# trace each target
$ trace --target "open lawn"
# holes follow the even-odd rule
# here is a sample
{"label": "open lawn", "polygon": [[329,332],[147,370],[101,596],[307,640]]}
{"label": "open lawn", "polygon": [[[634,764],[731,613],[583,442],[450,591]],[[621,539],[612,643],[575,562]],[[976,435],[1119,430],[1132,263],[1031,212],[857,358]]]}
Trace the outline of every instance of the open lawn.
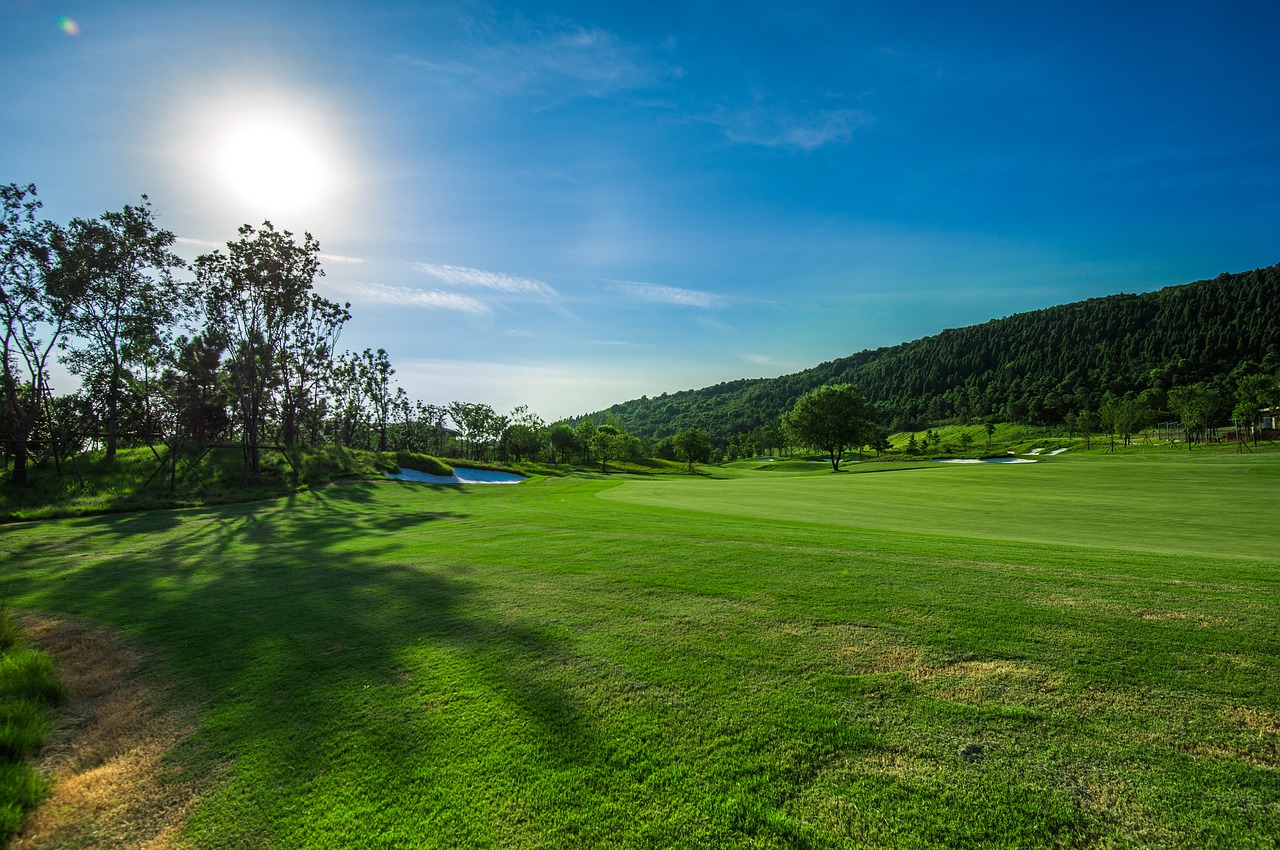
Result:
{"label": "open lawn", "polygon": [[846,473],[737,469],[727,479],[642,477],[538,479],[513,487],[450,487],[359,480],[257,504],[52,521],[0,529],[0,591],[13,607],[91,621],[121,631],[168,683],[168,702],[189,707],[197,730],[167,754],[167,783],[196,783],[201,790],[184,829],[196,847],[1248,847],[1273,847],[1280,838],[1280,574],[1274,516],[1280,499],[1280,455],[1190,455],[1061,457],[1029,465],[863,465]]}

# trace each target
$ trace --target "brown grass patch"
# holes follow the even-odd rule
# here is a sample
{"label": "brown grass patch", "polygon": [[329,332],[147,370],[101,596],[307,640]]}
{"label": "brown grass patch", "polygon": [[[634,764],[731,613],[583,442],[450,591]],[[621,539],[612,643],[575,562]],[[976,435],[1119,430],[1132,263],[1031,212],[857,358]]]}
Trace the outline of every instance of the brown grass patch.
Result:
{"label": "brown grass patch", "polygon": [[1231,710],[1229,714],[1237,725],[1248,731],[1280,737],[1280,715],[1256,708],[1238,707]]}
{"label": "brown grass patch", "polygon": [[145,850],[166,850],[185,846],[178,834],[184,818],[198,799],[198,782],[178,779],[164,763],[164,756],[193,729],[189,710],[162,709],[164,691],[148,669],[147,659],[111,631],[80,622],[31,615],[21,622],[32,644],[52,656],[70,696],[41,759],[40,769],[54,781],[51,797],[31,814],[22,832],[13,838],[12,850],[93,846]]}

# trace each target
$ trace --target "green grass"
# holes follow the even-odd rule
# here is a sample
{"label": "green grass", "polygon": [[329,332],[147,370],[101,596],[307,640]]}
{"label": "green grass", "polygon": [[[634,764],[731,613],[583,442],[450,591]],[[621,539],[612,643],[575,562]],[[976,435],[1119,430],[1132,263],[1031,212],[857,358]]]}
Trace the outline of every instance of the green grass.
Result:
{"label": "green grass", "polygon": [[1274,528],[1280,455],[1064,456],[1032,465],[863,464],[849,472],[730,469],[728,480],[631,476],[539,479],[516,487],[450,487],[359,480],[266,503],[66,520],[5,528],[0,573],[13,604],[95,620],[130,633],[176,681],[177,698],[203,704],[198,733],[171,757],[179,775],[215,777],[186,827],[195,847],[460,846],[543,847],[1272,847],[1280,838],[1280,584]]}
{"label": "green grass", "polygon": [[46,784],[29,762],[48,738],[48,711],[64,700],[65,694],[49,657],[24,645],[21,634],[8,611],[0,606],[0,845],[20,829],[26,812],[39,803],[47,793]]}

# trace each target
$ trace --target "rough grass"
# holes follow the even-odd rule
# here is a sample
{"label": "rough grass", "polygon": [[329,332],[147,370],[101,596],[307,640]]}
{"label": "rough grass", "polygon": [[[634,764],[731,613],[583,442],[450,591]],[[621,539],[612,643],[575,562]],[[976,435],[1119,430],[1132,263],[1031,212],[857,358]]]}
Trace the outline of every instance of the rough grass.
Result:
{"label": "rough grass", "polygon": [[195,847],[462,846],[543,847],[1271,847],[1280,839],[1280,599],[1272,518],[1280,455],[1078,457],[1022,466],[871,465],[843,475],[732,470],[733,479],[630,477],[537,480],[514,487],[441,487],[358,480],[268,503],[63,521],[6,529],[10,598],[26,608],[64,612],[122,629],[175,677],[175,703],[198,705],[196,731],[156,763],[206,785],[186,816],[183,834]]}
{"label": "rough grass", "polygon": [[170,699],[149,659],[116,634],[85,623],[44,616],[26,619],[33,641],[55,658],[70,694],[41,762],[42,771],[54,780],[48,803],[39,808],[10,846],[15,850],[96,846],[156,850],[179,846],[178,830],[199,795],[201,783],[176,771],[165,759],[192,731],[191,709]]}
{"label": "rough grass", "polygon": [[18,627],[7,610],[0,608],[0,844],[21,827],[25,813],[36,806],[46,795],[46,783],[29,762],[45,742],[48,734],[47,716],[51,708],[62,702],[66,692],[48,655],[27,646]]}

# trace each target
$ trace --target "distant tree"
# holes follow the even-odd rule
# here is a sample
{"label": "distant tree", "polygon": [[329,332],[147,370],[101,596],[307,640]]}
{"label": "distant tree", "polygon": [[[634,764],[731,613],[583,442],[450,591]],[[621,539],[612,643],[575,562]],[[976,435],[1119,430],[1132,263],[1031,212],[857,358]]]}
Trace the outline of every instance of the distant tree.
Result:
{"label": "distant tree", "polygon": [[394,395],[391,384],[391,378],[395,373],[385,349],[379,347],[376,352],[367,348],[357,357],[358,380],[362,383],[364,397],[368,400],[371,430],[376,437],[375,449],[380,452],[388,451],[388,432]]}
{"label": "distant tree", "polygon": [[210,338],[197,336],[189,340],[181,336],[177,341],[178,350],[174,366],[164,372],[161,382],[162,391],[169,414],[169,433],[178,440],[205,443],[211,441],[226,430],[230,423],[227,409],[230,400],[220,363],[225,347],[216,337]]}
{"label": "distant tree", "polygon": [[5,405],[3,420],[7,425],[9,443],[13,450],[12,482],[25,485],[33,437],[42,431],[49,413],[49,358],[63,340],[69,321],[74,294],[69,277],[61,274],[50,248],[51,240],[59,236],[57,225],[35,219],[41,205],[34,186],[0,185],[0,330],[3,334],[3,349],[0,353],[0,375]]}
{"label": "distant tree", "polygon": [[974,442],[973,436],[966,431],[965,432],[961,432],[958,438],[962,448],[964,451],[968,451]]}
{"label": "distant tree", "polygon": [[689,472],[694,472],[693,465],[695,461],[705,462],[710,453],[711,447],[710,440],[704,432],[694,427],[677,433],[674,438],[673,445],[678,458],[685,461]]}
{"label": "distant tree", "polygon": [[592,459],[592,454],[595,450],[593,444],[598,426],[592,419],[586,418],[579,422],[575,430],[575,441],[582,454],[583,462],[590,463]]}
{"label": "distant tree", "polygon": [[1168,392],[1168,403],[1172,412],[1178,415],[1187,433],[1188,449],[1195,440],[1205,441],[1215,423],[1230,409],[1228,401],[1222,393],[1204,382],[1191,385],[1175,387]]}
{"label": "distant tree", "polygon": [[848,384],[825,385],[806,393],[799,398],[786,419],[787,429],[798,443],[827,452],[834,472],[838,470],[846,450],[867,444],[873,435],[874,424],[870,410],[856,388]]}
{"label": "distant tree", "polygon": [[602,472],[608,473],[607,465],[609,460],[619,455],[624,444],[625,435],[615,425],[605,424],[595,428],[589,440],[589,446],[592,452],[600,460]]}
{"label": "distant tree", "polygon": [[323,417],[322,391],[335,366],[335,350],[342,327],[350,318],[349,303],[341,305],[313,293],[302,299],[301,309],[292,313],[278,353],[276,367],[279,377],[282,442],[289,447],[304,440],[309,429],[314,442],[318,438],[319,422]]}
{"label": "distant tree", "polygon": [[172,273],[186,264],[170,250],[177,237],[158,226],[146,195],[139,206],[126,205],[120,212],[109,211],[94,219],[73,219],[51,244],[67,282],[75,291],[67,329],[83,344],[70,348],[64,359],[72,373],[82,376],[95,390],[90,396],[101,406],[101,418],[105,428],[106,462],[114,462],[118,445],[120,418],[127,408],[149,407],[149,384],[139,372],[158,361],[170,343],[169,334],[184,305]]}
{"label": "distant tree", "polygon": [[290,331],[308,309],[314,280],[323,274],[318,261],[319,243],[307,232],[299,245],[290,231],[278,231],[268,220],[258,229],[246,224],[240,227],[238,240],[227,243],[225,255],[220,249],[198,257],[194,267],[208,326],[228,340],[231,386],[243,440],[246,475],[258,475],[261,470],[260,449],[274,392],[280,383],[279,359],[290,338]]}
{"label": "distant tree", "polygon": [[996,430],[996,424],[993,422],[986,422],[984,427],[987,437],[987,450],[990,452],[992,440]]}
{"label": "distant tree", "polygon": [[1146,403],[1131,393],[1122,398],[1111,396],[1104,400],[1099,412],[1102,424],[1109,434],[1121,437],[1124,446],[1131,445],[1132,437],[1150,426],[1153,420],[1153,412]]}
{"label": "distant tree", "polygon": [[471,459],[482,459],[490,445],[497,443],[507,424],[506,418],[496,413],[490,405],[479,403],[466,403],[454,401],[448,405],[449,416],[461,433]]}
{"label": "distant tree", "polygon": [[504,451],[518,462],[522,462],[526,458],[535,459],[542,441],[545,423],[524,404],[513,409],[508,418],[509,423],[503,432],[501,442]]}
{"label": "distant tree", "polygon": [[874,451],[878,457],[884,452],[892,449],[892,445],[889,440],[887,430],[882,427],[877,425],[873,431],[872,437],[868,445]]}
{"label": "distant tree", "polygon": [[573,429],[567,423],[561,422],[551,426],[548,438],[557,462],[564,463],[577,448],[577,439]]}
{"label": "distant tree", "polygon": [[1233,413],[1241,425],[1249,428],[1254,444],[1258,445],[1260,425],[1263,413],[1270,405],[1278,380],[1276,376],[1259,373],[1252,373],[1242,377],[1237,384],[1235,395],[1236,402]]}

